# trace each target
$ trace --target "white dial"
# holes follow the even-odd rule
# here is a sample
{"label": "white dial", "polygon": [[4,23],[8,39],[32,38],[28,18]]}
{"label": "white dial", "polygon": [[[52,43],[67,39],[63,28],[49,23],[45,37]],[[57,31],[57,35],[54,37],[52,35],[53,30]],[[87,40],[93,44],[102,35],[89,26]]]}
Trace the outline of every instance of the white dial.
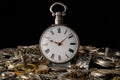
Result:
{"label": "white dial", "polygon": [[68,61],[72,59],[75,55],[78,49],[79,45],[79,40],[77,35],[74,31],[69,28],[65,26],[60,25],[58,26],[50,27],[46,30],[45,31],[42,35],[40,40],[39,44],[41,51],[46,58],[52,62],[59,63],[63,63]]}

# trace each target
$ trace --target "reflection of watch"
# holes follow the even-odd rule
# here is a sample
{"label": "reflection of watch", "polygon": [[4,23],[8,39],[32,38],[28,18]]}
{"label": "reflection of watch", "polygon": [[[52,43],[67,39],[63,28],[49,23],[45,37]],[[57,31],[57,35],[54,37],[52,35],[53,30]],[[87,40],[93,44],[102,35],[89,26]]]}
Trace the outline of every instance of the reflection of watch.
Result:
{"label": "reflection of watch", "polygon": [[[55,16],[55,24],[50,27],[44,31],[40,39],[39,45],[40,47],[40,49],[43,54],[46,58],[52,62],[57,63],[64,63],[69,61],[76,55],[79,45],[79,39],[77,35],[73,30],[66,26],[62,24],[62,16],[64,16],[66,10],[66,6],[63,4],[59,2],[54,3],[50,8],[50,12],[51,11],[53,16]],[[54,13],[52,9],[55,5],[60,5],[64,7],[64,11],[62,12],[56,12]]]}

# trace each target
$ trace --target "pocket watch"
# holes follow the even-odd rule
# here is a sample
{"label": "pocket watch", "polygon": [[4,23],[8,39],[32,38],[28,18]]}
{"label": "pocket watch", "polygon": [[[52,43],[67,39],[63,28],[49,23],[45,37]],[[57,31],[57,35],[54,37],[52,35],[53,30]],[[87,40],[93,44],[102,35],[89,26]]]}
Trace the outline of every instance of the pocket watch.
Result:
{"label": "pocket watch", "polygon": [[[40,49],[43,54],[45,58],[54,63],[64,63],[69,61],[74,58],[74,57],[76,54],[78,50],[79,44],[79,40],[78,36],[75,31],[62,23],[63,22],[63,18],[61,17],[65,16],[65,11],[66,13],[67,8],[63,3],[59,2],[56,2],[52,4],[50,8],[50,11],[55,18],[55,24],[51,24],[53,25],[51,26],[44,31],[40,38],[39,45]],[[55,12],[53,9],[54,6],[58,5],[59,5],[63,7],[65,9],[62,12],[58,11]]]}

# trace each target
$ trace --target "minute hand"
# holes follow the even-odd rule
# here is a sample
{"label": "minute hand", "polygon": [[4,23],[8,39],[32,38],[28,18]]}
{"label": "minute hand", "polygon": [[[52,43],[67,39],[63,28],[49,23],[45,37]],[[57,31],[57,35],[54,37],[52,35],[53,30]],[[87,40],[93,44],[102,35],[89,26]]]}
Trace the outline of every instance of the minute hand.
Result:
{"label": "minute hand", "polygon": [[65,39],[66,40],[68,38],[70,38],[68,37],[72,34],[69,35],[61,41],[60,40],[61,45]]}

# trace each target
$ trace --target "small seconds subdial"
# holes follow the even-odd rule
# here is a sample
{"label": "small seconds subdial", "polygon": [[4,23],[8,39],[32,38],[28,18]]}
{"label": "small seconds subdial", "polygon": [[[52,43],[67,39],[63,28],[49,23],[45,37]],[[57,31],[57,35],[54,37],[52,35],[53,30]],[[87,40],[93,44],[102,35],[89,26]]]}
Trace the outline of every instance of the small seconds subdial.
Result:
{"label": "small seconds subdial", "polygon": [[57,63],[63,63],[68,61],[72,59],[75,55],[78,49],[79,41],[78,37],[74,31],[67,27],[62,25],[57,25],[59,26],[50,27],[44,31],[44,32],[41,37],[39,44],[41,50],[43,54],[46,58],[52,62]]}

